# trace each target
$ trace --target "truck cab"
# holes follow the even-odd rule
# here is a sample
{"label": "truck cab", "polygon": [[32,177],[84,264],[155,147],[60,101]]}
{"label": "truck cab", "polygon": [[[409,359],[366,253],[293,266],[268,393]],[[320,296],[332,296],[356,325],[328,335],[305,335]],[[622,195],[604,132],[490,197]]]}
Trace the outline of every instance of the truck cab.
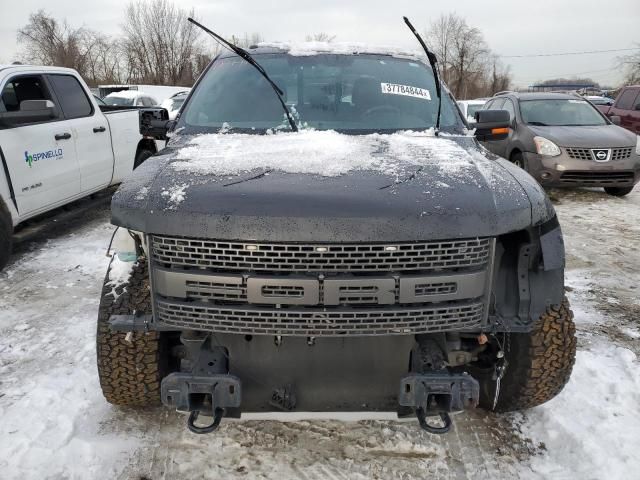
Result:
{"label": "truck cab", "polygon": [[[76,71],[64,68],[20,65],[0,66],[0,204],[0,251],[0,269],[7,260],[13,228],[25,220],[120,182],[139,164],[162,147],[164,142],[144,137],[140,132],[140,110],[99,106],[86,84]],[[110,110],[103,113],[102,108]]]}

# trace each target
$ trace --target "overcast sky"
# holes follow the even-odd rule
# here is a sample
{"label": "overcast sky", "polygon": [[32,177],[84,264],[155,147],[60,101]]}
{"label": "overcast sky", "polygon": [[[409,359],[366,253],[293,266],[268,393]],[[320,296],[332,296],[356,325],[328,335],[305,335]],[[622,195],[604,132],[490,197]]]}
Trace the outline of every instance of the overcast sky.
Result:
{"label": "overcast sky", "polygon": [[[326,32],[336,36],[336,41],[362,41],[370,43],[415,48],[415,41],[400,18],[407,14],[419,30],[424,30],[430,22],[441,14],[453,11],[466,18],[467,22],[481,30],[490,48],[500,55],[524,55],[632,48],[640,45],[640,0],[539,0],[524,2],[520,0],[458,0],[454,1],[428,0],[324,0],[320,1],[284,0],[273,2],[262,0],[179,0],[179,6],[188,9],[193,8],[197,17],[213,30],[225,35],[259,32],[268,41],[302,41],[307,33]],[[22,0],[8,4],[8,0],[1,0],[0,41],[0,64],[19,59],[19,47],[16,43],[16,30],[27,23],[29,13],[42,9],[60,19],[66,19],[72,26],[83,26],[115,36],[119,34],[124,8],[129,0],[114,0],[93,2],[85,0]],[[560,76],[588,76],[603,84],[618,84],[622,78],[622,72],[616,65],[618,57],[632,52],[594,54],[552,57],[504,58],[503,63],[510,65],[516,86],[526,86],[538,81]]]}

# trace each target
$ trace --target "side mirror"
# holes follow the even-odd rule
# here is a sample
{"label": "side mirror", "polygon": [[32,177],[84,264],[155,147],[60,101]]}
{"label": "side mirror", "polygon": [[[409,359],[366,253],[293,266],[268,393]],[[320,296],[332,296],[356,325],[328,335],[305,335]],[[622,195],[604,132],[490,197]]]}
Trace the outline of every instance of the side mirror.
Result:
{"label": "side mirror", "polygon": [[639,111],[640,111],[640,103],[636,105],[635,104],[634,110]]}
{"label": "side mirror", "polygon": [[476,138],[480,141],[502,140],[507,138],[512,121],[511,121],[509,112],[506,110],[480,110],[474,113],[476,122],[474,125],[476,129],[475,134]]}
{"label": "side mirror", "polygon": [[25,100],[20,103],[20,110],[0,113],[0,123],[6,126],[16,126],[24,124],[34,123],[47,121],[56,117],[57,111],[55,104],[50,100]]}
{"label": "side mirror", "polygon": [[614,116],[609,117],[610,121],[615,125],[621,126],[621,117],[617,115],[612,115]]}
{"label": "side mirror", "polygon": [[163,108],[158,108],[152,107],[139,110],[139,125],[140,133],[145,137],[150,137],[159,140],[167,140],[167,134],[170,124],[168,111]]}

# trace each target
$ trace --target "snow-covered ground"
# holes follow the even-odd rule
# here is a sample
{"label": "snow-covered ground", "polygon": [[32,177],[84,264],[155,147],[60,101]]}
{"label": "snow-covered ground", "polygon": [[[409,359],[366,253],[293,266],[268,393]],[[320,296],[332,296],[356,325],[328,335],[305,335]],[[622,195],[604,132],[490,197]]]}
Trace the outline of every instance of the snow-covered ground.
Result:
{"label": "snow-covered ground", "polygon": [[248,420],[224,422],[219,433],[198,437],[186,431],[184,417],[163,408],[147,412],[111,407],[102,398],[97,380],[94,340],[98,298],[107,264],[105,250],[112,230],[106,208],[20,245],[9,266],[0,277],[0,479],[65,479],[252,478],[277,479],[300,478],[398,479],[447,478],[637,478],[640,467],[640,367],[637,356],[640,352],[640,188],[625,199],[616,199],[594,190],[552,191],[564,231],[568,255],[567,287],[578,325],[579,349],[574,373],[568,387],[550,403],[521,414],[497,415],[477,411],[456,416],[456,430],[447,436],[431,436],[420,431],[415,421],[367,420],[360,421],[310,420],[287,422]]}

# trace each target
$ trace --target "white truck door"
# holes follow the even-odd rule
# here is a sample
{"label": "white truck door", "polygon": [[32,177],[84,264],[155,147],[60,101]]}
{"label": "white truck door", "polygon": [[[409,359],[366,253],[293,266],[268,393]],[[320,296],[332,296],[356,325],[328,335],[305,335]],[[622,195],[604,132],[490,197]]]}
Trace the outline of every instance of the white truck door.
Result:
{"label": "white truck door", "polygon": [[80,188],[81,192],[95,191],[110,184],[113,172],[113,155],[109,125],[104,115],[90,98],[87,92],[87,88],[75,76],[67,74],[49,74],[48,79],[52,86],[68,124],[73,131],[76,152],[80,174]]}
{"label": "white truck door", "polygon": [[[0,146],[16,200],[19,217],[35,214],[64,203],[65,200],[78,195],[80,191],[80,177],[71,130],[64,118],[61,109],[56,105],[57,112],[54,118],[43,122],[25,123],[18,121],[4,122],[0,127]],[[20,112],[20,103],[26,100],[51,100],[55,103],[51,90],[43,75],[35,74],[17,74],[7,78],[0,86],[1,96],[0,111],[9,112]]]}

